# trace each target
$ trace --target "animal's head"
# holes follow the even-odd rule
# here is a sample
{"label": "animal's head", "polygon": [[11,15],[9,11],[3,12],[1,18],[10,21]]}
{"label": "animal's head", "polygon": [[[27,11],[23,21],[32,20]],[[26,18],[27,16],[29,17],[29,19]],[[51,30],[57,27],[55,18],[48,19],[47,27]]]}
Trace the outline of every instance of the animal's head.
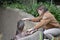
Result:
{"label": "animal's head", "polygon": [[23,20],[19,20],[17,23],[17,28],[18,30],[23,31],[24,27],[24,25],[25,25]]}

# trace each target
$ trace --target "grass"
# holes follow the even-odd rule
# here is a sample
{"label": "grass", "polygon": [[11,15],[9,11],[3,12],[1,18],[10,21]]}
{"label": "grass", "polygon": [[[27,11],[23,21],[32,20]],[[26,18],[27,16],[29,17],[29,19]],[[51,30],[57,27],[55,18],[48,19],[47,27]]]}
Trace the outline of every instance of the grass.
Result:
{"label": "grass", "polygon": [[40,39],[38,40],[43,40],[43,35],[41,31],[40,35]]}

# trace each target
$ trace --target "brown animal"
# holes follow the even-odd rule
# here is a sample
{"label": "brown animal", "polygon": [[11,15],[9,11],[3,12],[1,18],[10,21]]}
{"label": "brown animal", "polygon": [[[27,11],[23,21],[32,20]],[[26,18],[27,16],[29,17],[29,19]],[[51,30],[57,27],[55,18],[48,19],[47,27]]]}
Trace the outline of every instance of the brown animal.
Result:
{"label": "brown animal", "polygon": [[[36,29],[38,29],[42,27],[44,29],[45,29],[44,32],[43,31],[44,35],[46,35],[46,37],[48,37],[51,40],[52,39],[52,37],[55,37],[53,35],[57,35],[60,34],[60,31],[59,30],[60,30],[60,25],[59,22],[55,19],[54,15],[51,12],[49,12],[49,10],[44,5],[42,5],[37,8],[38,14],[40,15],[37,17],[36,18],[25,18],[21,20],[29,20],[29,21],[33,21],[33,22],[40,22],[32,30],[28,30],[30,32]],[[48,36],[47,36],[48,33]],[[52,35],[52,34],[54,34]]]}

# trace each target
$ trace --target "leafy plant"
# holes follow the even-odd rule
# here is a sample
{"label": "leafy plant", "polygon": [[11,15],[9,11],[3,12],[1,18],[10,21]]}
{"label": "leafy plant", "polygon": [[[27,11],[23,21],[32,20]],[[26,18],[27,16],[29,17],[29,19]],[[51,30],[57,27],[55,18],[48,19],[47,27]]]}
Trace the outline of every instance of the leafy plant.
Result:
{"label": "leafy plant", "polygon": [[45,5],[49,10],[55,17],[59,22],[60,24],[60,8],[56,8],[58,7],[54,4],[51,5],[49,4],[44,3]]}
{"label": "leafy plant", "polygon": [[7,4],[7,2],[4,6],[4,7],[8,7],[21,9],[28,13],[34,15],[32,16],[36,17],[40,14],[38,14],[36,8],[37,10],[38,6],[41,6],[39,5],[44,4],[48,9],[55,17],[60,23],[60,8],[57,8],[55,4],[50,5],[52,4],[45,2],[43,2],[45,3],[41,2],[39,3],[31,4],[33,5],[29,7],[25,5],[19,3],[15,3]]}

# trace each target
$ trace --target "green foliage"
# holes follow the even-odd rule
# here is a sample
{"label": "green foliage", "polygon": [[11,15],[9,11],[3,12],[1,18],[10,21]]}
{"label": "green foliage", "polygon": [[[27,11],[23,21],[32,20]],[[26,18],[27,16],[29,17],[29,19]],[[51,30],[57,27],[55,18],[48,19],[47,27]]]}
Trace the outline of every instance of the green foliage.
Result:
{"label": "green foliage", "polygon": [[55,4],[52,4],[52,5],[49,3],[48,3],[44,2],[46,3],[41,3],[37,4],[37,3],[32,5],[30,8],[28,6],[25,11],[31,14],[36,17],[38,16],[38,14],[36,10],[39,5],[44,4],[48,9],[55,17],[59,22],[60,24],[60,8],[57,8]]}
{"label": "green foliage", "polygon": [[38,3],[32,4],[33,5],[29,7],[25,5],[18,3],[14,3],[8,4],[6,3],[2,6],[7,7],[16,8],[21,9],[30,14],[31,14],[36,17],[38,16],[37,10],[36,10],[38,6],[41,6],[39,5],[44,4],[55,17],[60,23],[60,8],[57,8],[56,5],[52,4],[52,6],[50,3],[44,2],[45,3],[41,2],[40,3],[36,4]]}
{"label": "green foliage", "polygon": [[27,12],[31,14],[36,17],[38,16],[37,10],[36,10],[39,5],[36,3],[34,4],[30,7],[26,9],[26,13]]}
{"label": "green foliage", "polygon": [[54,15],[57,20],[57,22],[58,20],[60,24],[60,8],[57,8],[55,4],[53,4],[51,5],[50,3],[46,3],[45,1],[45,3],[33,4],[31,8],[29,10],[29,8],[25,11],[31,14],[36,17],[38,16],[38,14],[36,10],[39,5],[44,4],[53,15]]}
{"label": "green foliage", "polygon": [[49,3],[44,3],[44,4],[49,10],[55,17],[59,22],[60,24],[60,8],[57,8],[56,5],[52,4],[51,6]]}
{"label": "green foliage", "polygon": [[13,3],[11,4],[7,4],[7,6],[5,4],[4,7],[7,7],[8,7],[21,9],[30,14],[31,14],[36,17],[37,15],[38,17],[38,14],[36,10],[39,5],[37,3],[32,5],[32,6],[29,7],[25,5],[17,3]]}

